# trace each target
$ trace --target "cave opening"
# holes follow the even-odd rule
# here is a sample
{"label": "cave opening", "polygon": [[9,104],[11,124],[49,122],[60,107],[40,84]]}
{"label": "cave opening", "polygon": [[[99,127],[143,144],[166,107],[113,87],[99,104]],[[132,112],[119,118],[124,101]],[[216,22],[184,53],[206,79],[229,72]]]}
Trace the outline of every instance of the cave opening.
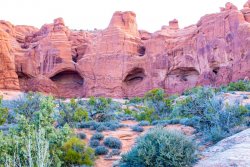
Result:
{"label": "cave opening", "polygon": [[64,97],[81,97],[83,92],[82,91],[84,83],[84,79],[78,72],[70,70],[66,70],[58,73],[50,78],[57,86],[59,94],[59,96]]}
{"label": "cave opening", "polygon": [[215,68],[211,71],[216,75],[217,75],[219,71],[219,67]]}
{"label": "cave opening", "polygon": [[177,78],[172,80],[179,80],[181,82],[196,82],[197,78],[198,80],[199,72],[194,68],[190,67],[187,67],[183,68],[178,68],[172,71],[168,74],[168,77],[173,78]]}
{"label": "cave opening", "polygon": [[64,71],[57,74],[50,78],[53,81],[59,84],[67,85],[70,84],[77,85],[81,85],[79,86],[83,85],[84,81],[84,79],[80,76],[78,72],[74,71],[73,71],[67,70],[69,71]]}
{"label": "cave opening", "polygon": [[139,46],[138,48],[138,52],[139,56],[144,56],[146,51],[146,48],[143,46]]}
{"label": "cave opening", "polygon": [[140,68],[135,68],[129,72],[125,78],[124,81],[127,85],[132,85],[142,82],[145,77],[145,73],[144,69]]}
{"label": "cave opening", "polygon": [[18,77],[19,85],[21,89],[21,90],[25,91],[23,90],[27,90],[27,85],[29,81],[29,79],[30,79],[33,77],[23,72],[22,73],[22,68],[21,71],[18,71],[16,72]]}

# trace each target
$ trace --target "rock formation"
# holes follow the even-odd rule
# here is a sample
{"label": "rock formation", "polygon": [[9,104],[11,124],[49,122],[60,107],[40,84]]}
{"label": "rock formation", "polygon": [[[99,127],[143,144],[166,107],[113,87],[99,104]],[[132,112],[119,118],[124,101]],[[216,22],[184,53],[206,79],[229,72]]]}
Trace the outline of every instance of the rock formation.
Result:
{"label": "rock formation", "polygon": [[65,24],[62,18],[55,19],[52,24],[45,24],[39,29],[29,26],[15,26],[5,21],[0,22],[0,89],[20,89],[26,91],[40,91],[64,97],[77,97],[98,96],[121,97],[141,96],[148,90],[159,87],[164,89],[168,93],[178,93],[198,85],[211,85],[216,86],[248,77],[250,76],[250,3],[249,0],[240,12],[232,3],[227,3],[220,13],[211,14],[203,16],[197,24],[181,29],[179,28],[177,19],[170,21],[168,26],[163,26],[161,30],[151,33],[137,28],[135,12],[115,12],[107,28],[103,30],[85,31],[70,30]]}
{"label": "rock formation", "polygon": [[7,32],[0,28],[0,89],[19,89],[19,84],[17,75],[15,71],[14,57],[11,45],[10,44],[9,35]]}

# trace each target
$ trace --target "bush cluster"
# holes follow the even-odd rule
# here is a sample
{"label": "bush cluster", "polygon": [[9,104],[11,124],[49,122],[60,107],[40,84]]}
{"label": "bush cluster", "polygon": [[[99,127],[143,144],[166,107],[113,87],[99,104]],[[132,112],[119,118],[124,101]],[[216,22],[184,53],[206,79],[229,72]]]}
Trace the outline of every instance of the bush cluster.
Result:
{"label": "bush cluster", "polygon": [[241,80],[237,82],[233,82],[229,83],[227,87],[225,87],[226,91],[250,91],[250,83],[249,81],[245,81]]}
{"label": "bush cluster", "polygon": [[139,132],[143,132],[144,131],[143,127],[136,125],[131,127],[132,131]]}
{"label": "bush cluster", "polygon": [[102,98],[104,97],[97,98],[91,97],[88,101],[86,105],[86,107],[89,113],[91,118],[94,120],[98,122],[108,122],[117,119],[115,115],[115,112],[121,111],[121,104],[120,104],[116,102],[112,101],[112,99],[108,98]]}
{"label": "bush cluster", "polygon": [[84,142],[75,137],[72,137],[74,138],[70,138],[67,142],[66,141],[62,147],[63,152],[62,157],[64,160],[66,166],[79,165],[85,165],[92,166],[94,163],[95,156],[94,154],[94,150],[93,150],[89,147],[86,146]]}
{"label": "bush cluster", "polygon": [[195,145],[184,135],[179,133],[168,131],[162,128],[158,127],[151,130],[144,135],[137,139],[136,145],[127,153],[123,155],[120,164],[121,167],[136,166],[145,166],[149,167],[160,166],[169,166],[173,167],[186,166],[191,166],[194,162],[196,158],[195,154]]}
{"label": "bush cluster", "polygon": [[104,135],[101,133],[96,133],[92,135],[91,140],[100,140],[104,139]]}
{"label": "bush cluster", "polygon": [[85,139],[86,138],[86,134],[81,132],[82,133],[78,133],[77,136],[77,137],[81,139]]}
{"label": "bush cluster", "polygon": [[91,121],[87,121],[89,122],[83,122],[78,126],[81,128],[90,128],[91,130],[95,130],[99,132],[105,131],[106,130],[110,130],[114,131],[118,129],[118,128],[122,128],[120,127],[124,126],[117,121],[101,122]]}
{"label": "bush cluster", "polygon": [[166,99],[165,94],[163,89],[153,89],[145,94],[145,96],[139,100],[134,100],[129,103],[130,104],[134,105],[139,103],[139,105],[137,106],[133,106],[139,111],[133,112],[132,110],[132,114],[138,121],[142,121],[145,120],[149,122],[151,122],[155,120],[159,120],[164,118],[167,117],[172,110],[173,99],[171,98],[167,98]]}
{"label": "bush cluster", "polygon": [[[84,142],[74,136],[73,132],[66,122],[63,126],[55,127],[55,122],[57,119],[57,111],[58,113],[57,103],[52,96],[44,96],[38,93],[31,93],[25,94],[11,104],[12,118],[10,123],[16,124],[6,134],[0,133],[0,164],[5,164],[5,166],[41,166],[43,163],[43,166],[67,166],[86,165],[90,166],[94,164],[94,152],[90,147],[86,146]],[[85,134],[80,134],[79,138],[84,138]],[[72,101],[70,105],[73,105]]]}
{"label": "bush cluster", "polygon": [[108,154],[108,150],[109,151],[105,146],[97,146],[95,149],[95,154],[98,155],[104,155]]}
{"label": "bush cluster", "polygon": [[148,121],[143,120],[145,121],[140,121],[138,125],[141,126],[149,126],[150,124],[150,122]]}
{"label": "bush cluster", "polygon": [[173,122],[195,127],[198,131],[202,132],[204,139],[216,142],[237,132],[234,128],[241,126],[246,126],[248,121],[246,114],[250,111],[245,107],[240,105],[239,102],[235,102],[232,104],[225,104],[221,95],[211,88],[203,87],[198,87],[200,88],[195,88],[187,93],[188,96],[181,100],[177,101],[174,107],[172,112],[169,117],[171,119],[166,121],[168,123]]}
{"label": "bush cluster", "polygon": [[93,139],[89,141],[89,145],[93,148],[94,148],[100,145],[100,141],[96,139]]}
{"label": "bush cluster", "polygon": [[58,107],[59,113],[60,114],[56,115],[58,124],[60,126],[62,126],[67,123],[68,124],[73,127],[74,127],[79,123],[83,121],[85,121],[84,122],[89,120],[89,114],[86,109],[85,109],[80,105],[79,104],[75,99],[71,99],[69,103],[68,102],[58,101]]}
{"label": "bush cluster", "polygon": [[115,149],[121,149],[122,145],[121,141],[117,138],[113,137],[107,137],[106,139],[105,137],[103,144],[104,142],[104,145],[110,148]]}

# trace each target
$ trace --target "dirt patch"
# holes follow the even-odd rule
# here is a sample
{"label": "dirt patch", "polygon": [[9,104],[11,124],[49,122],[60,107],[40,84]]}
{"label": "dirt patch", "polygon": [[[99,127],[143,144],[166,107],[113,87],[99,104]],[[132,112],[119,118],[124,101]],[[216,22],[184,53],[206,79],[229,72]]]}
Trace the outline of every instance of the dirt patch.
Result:
{"label": "dirt patch", "polygon": [[[138,124],[138,122],[134,121],[122,121],[121,123],[125,125],[127,125],[127,127],[119,128],[118,130],[114,131],[105,131],[101,133],[106,137],[110,136],[118,138],[121,140],[122,144],[121,154],[125,153],[131,149],[135,143],[137,137],[141,136],[142,135],[148,131],[149,129],[153,127],[154,126],[144,126],[144,132],[141,133],[132,131],[130,127]],[[96,167],[112,167],[113,162],[118,160],[122,157],[118,156],[114,156],[111,158],[105,158],[105,156],[99,156],[96,161],[95,166]],[[176,124],[178,125],[169,125],[165,127],[166,129],[176,131],[180,131],[187,135],[192,135],[195,131],[196,130],[191,127],[189,127],[182,125]],[[87,138],[84,140],[87,142],[89,141],[91,137],[91,136],[96,132],[88,129],[75,129],[76,133],[83,132],[87,135]]]}

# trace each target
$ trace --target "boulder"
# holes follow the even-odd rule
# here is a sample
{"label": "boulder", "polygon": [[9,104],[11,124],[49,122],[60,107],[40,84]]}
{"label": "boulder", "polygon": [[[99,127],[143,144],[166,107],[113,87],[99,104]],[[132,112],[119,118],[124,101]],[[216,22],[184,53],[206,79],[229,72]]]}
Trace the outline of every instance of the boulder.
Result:
{"label": "boulder", "polygon": [[248,129],[243,131],[225,139],[219,142],[215,145],[207,149],[203,154],[204,158],[199,161],[195,166],[196,167],[211,167],[211,166],[215,167],[219,167],[240,166],[245,167],[249,166],[250,162],[250,129]]}

